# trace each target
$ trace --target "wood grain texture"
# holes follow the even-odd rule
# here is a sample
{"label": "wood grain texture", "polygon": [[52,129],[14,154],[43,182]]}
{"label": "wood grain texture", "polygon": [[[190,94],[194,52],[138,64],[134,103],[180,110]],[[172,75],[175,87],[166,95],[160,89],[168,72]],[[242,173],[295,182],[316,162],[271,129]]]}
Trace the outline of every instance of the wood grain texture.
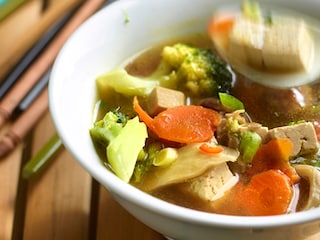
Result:
{"label": "wood grain texture", "polygon": [[[89,234],[90,221],[95,222],[96,226],[91,230],[96,231],[96,239],[133,240],[164,240],[163,236],[149,228],[137,220],[127,212],[113,199],[108,191],[103,187],[98,185],[99,191],[96,208],[97,213],[91,216],[90,212],[92,184],[92,179],[79,165],[67,151],[63,150],[49,166],[46,170],[30,180],[28,190],[24,230],[24,240],[30,240],[55,239],[59,240],[80,239],[78,240],[92,239],[93,233]],[[43,144],[47,140],[53,135],[54,131],[49,112],[47,113],[36,126],[33,132],[32,153],[35,154]]]}
{"label": "wood grain texture", "polygon": [[[63,46],[68,39],[72,34],[83,22],[97,11],[101,7],[104,2],[103,0],[87,0],[80,8],[75,14],[72,18],[53,40],[45,50],[35,61],[30,67],[22,76],[19,80],[10,90],[5,96],[0,103],[0,126],[5,122],[10,115],[14,109],[28,92],[32,87],[51,66],[54,62],[56,57]],[[0,69],[1,72],[1,66]]]}
{"label": "wood grain texture", "polygon": [[15,207],[17,190],[18,180],[19,179],[20,163],[22,151],[22,144],[19,144],[15,150],[7,157],[0,160],[0,239],[6,240],[7,239],[11,239],[13,227],[13,222],[15,211],[14,212]]}
{"label": "wood grain texture", "polygon": [[[5,76],[19,60],[37,41],[57,20],[62,14],[72,9],[81,0],[69,0],[67,1],[60,1],[53,5],[40,16],[37,21],[30,25],[28,29],[26,29],[27,33],[21,37],[11,40],[10,47],[7,47],[5,52],[1,53],[0,64],[0,80],[4,78]],[[15,25],[10,27],[11,29],[16,27]]]}
{"label": "wood grain texture", "polygon": [[[87,239],[90,204],[91,182],[91,178],[76,162],[67,151],[63,150],[54,161],[54,163],[49,165],[46,171],[32,179],[29,183],[24,231],[24,239],[31,239],[35,240],[48,239],[57,239],[61,240],[68,239]],[[51,137],[54,131],[49,114],[48,113],[34,131],[33,147],[32,151],[34,154],[38,151],[45,141]]]}
{"label": "wood grain texture", "polygon": [[97,235],[97,240],[109,239],[124,240],[164,240],[165,238],[160,234],[151,229],[136,219],[131,215],[119,204],[114,200],[109,192],[101,185],[100,191],[99,208],[98,214]]}
{"label": "wood grain texture", "polygon": [[48,107],[48,88],[45,88],[41,94],[35,100],[30,106],[27,111],[23,112],[23,114],[13,123],[11,127],[5,135],[0,141],[0,157],[6,156],[8,154],[14,149],[16,145],[20,143],[21,140],[25,138],[35,124],[37,123]]}
{"label": "wood grain texture", "polygon": [[4,19],[5,20],[0,21],[0,36],[2,36],[0,39],[0,56],[6,55],[6,50],[12,46],[12,42],[17,39],[24,38],[25,31],[34,25],[39,20],[41,16],[42,2],[41,0],[34,0],[27,2],[20,7],[11,14]]}

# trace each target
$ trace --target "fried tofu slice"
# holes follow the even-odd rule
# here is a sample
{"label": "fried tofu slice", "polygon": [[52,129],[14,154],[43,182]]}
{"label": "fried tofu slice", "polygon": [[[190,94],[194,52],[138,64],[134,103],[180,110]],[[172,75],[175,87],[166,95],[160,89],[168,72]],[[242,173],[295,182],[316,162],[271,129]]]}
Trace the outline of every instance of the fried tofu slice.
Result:
{"label": "fried tofu slice", "polygon": [[306,26],[305,22],[301,20],[291,19],[280,19],[274,23],[265,34],[264,44],[262,50],[263,60],[264,64],[267,69],[292,70],[301,70],[308,71],[310,66],[313,59],[313,54],[314,50],[312,37]]}

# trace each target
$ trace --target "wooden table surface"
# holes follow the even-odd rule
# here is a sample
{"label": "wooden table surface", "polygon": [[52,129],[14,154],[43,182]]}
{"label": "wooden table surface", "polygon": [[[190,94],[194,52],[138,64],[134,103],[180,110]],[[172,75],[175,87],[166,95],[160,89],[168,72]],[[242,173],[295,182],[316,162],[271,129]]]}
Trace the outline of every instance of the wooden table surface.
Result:
{"label": "wooden table surface", "polygon": [[[38,123],[24,141],[8,156],[0,160],[0,239],[48,240],[52,239],[65,240],[107,239],[118,240],[164,240],[163,236],[144,225],[124,210],[111,196],[108,191],[89,176],[64,148],[43,172],[28,180],[21,179],[20,172],[23,163],[32,157],[55,132],[49,112],[47,112]],[[6,126],[1,134],[10,126]]]}

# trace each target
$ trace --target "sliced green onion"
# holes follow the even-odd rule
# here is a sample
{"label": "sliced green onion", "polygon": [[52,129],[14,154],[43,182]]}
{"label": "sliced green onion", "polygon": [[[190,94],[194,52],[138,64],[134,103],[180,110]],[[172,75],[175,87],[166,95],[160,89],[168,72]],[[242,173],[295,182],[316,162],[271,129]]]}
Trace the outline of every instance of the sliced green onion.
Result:
{"label": "sliced green onion", "polygon": [[242,11],[243,15],[250,19],[255,20],[253,21],[258,21],[260,20],[262,16],[260,7],[258,3],[256,1],[244,0],[242,6]]}
{"label": "sliced green onion", "polygon": [[25,164],[22,170],[22,174],[23,178],[27,179],[39,172],[56,156],[61,149],[62,149],[63,145],[61,140],[57,134],[54,134],[50,139],[41,149],[36,155]]}
{"label": "sliced green onion", "polygon": [[245,163],[251,163],[262,141],[260,135],[255,132],[251,131],[246,131],[242,133],[240,143],[239,150],[242,155],[242,159],[243,159]]}
{"label": "sliced green onion", "polygon": [[161,150],[156,154],[153,164],[155,166],[166,166],[170,164],[177,159],[178,155],[177,150],[174,148],[173,148],[168,147]]}
{"label": "sliced green onion", "polygon": [[222,105],[232,110],[239,110],[244,109],[244,105],[240,100],[233,96],[226,93],[219,92],[219,98]]}

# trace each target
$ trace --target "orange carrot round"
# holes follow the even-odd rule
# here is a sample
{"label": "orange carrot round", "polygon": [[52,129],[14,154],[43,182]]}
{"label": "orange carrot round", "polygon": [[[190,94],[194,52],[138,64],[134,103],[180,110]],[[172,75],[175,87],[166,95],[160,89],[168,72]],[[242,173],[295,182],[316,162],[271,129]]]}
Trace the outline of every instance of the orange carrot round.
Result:
{"label": "orange carrot round", "polygon": [[186,105],[170,108],[160,113],[152,119],[141,107],[138,102],[137,98],[135,96],[133,104],[134,109],[139,116],[140,120],[144,122],[149,128],[153,132],[160,138],[166,140],[181,143],[191,143],[208,141],[213,137],[216,127],[220,124],[221,120],[219,113],[213,110],[199,106],[190,105]]}
{"label": "orange carrot round", "polygon": [[263,145],[258,149],[252,162],[252,167],[248,171],[249,175],[253,175],[270,169],[276,169],[280,170],[286,174],[291,180],[294,183],[298,182],[300,178],[293,167],[290,166],[289,160],[293,145],[290,139],[284,138],[279,139],[273,139]]}
{"label": "orange carrot round", "polygon": [[285,174],[278,170],[269,170],[258,174],[252,177],[249,183],[245,185],[243,189],[236,200],[239,201],[240,208],[245,215],[252,216],[259,216],[276,215],[283,214],[287,213],[293,194],[293,189],[290,183],[290,179]]}

